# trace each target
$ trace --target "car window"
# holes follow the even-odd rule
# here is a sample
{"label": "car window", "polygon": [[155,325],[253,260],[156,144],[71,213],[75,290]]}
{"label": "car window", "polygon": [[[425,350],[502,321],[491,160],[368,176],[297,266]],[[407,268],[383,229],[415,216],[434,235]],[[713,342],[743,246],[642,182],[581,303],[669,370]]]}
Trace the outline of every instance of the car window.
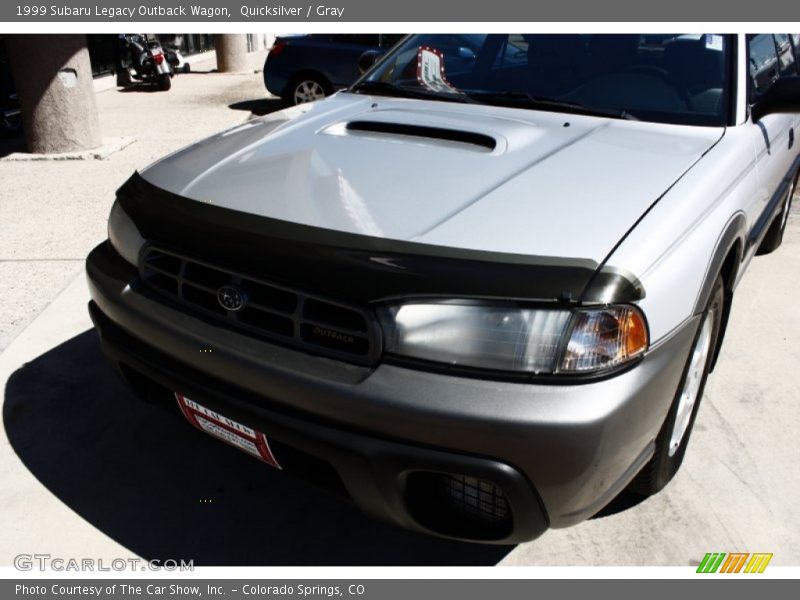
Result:
{"label": "car window", "polygon": [[796,62],[791,40],[788,34],[775,34],[774,36],[779,60],[780,77],[797,75]]}
{"label": "car window", "polygon": [[392,53],[394,57],[390,64],[377,79],[389,82],[394,84],[407,82],[416,83],[417,79],[418,51],[423,46],[433,48],[445,58],[447,77],[467,76],[474,71],[478,54],[488,36],[481,34],[477,35],[461,34],[443,34],[431,36],[425,35],[413,36],[414,43],[406,42],[394,48]]}
{"label": "car window", "polygon": [[411,36],[393,49],[379,67],[366,75],[365,79],[384,84],[384,92],[392,86],[452,98],[461,93],[483,103],[520,106],[527,100],[532,109],[531,99],[548,100],[550,109],[570,104],[615,114],[624,113],[639,119],[673,123],[704,125],[724,125],[727,121],[729,37],[717,34],[607,34],[589,35],[567,34],[422,34]]}
{"label": "car window", "polygon": [[748,58],[750,77],[751,100],[758,98],[768,91],[779,76],[779,65],[777,51],[773,34],[759,34],[748,37]]}
{"label": "car window", "polygon": [[497,55],[493,67],[496,69],[501,69],[524,65],[528,60],[528,55],[529,43],[523,35],[517,34],[507,36],[504,41],[504,45],[501,50]]}
{"label": "car window", "polygon": [[381,47],[388,48],[392,47],[405,37],[406,34],[380,34],[379,39],[380,37],[379,44]]}

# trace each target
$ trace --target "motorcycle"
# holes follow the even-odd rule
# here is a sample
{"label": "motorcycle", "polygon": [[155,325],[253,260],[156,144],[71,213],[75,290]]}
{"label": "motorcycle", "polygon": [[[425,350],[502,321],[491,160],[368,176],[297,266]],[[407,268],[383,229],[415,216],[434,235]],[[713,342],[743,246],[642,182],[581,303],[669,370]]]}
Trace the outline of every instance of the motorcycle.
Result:
{"label": "motorcycle", "polygon": [[190,65],[184,58],[179,49],[166,47],[164,49],[167,60],[171,68],[173,73],[190,73],[191,69]]}
{"label": "motorcycle", "polygon": [[165,91],[171,89],[171,78],[175,74],[160,43],[156,40],[149,40],[144,36],[137,34],[126,34],[121,36],[121,41],[123,45],[123,60],[127,54],[128,61],[120,60],[123,78],[117,78],[121,85],[127,85],[125,79],[130,80],[131,77],[136,80],[157,85],[160,90]]}
{"label": "motorcycle", "polygon": [[16,89],[4,43],[3,37],[0,35],[0,137],[4,138],[18,136],[22,130],[22,117]]}
{"label": "motorcycle", "polygon": [[10,93],[0,107],[0,132],[3,137],[12,137],[19,134],[22,129],[22,117],[19,105],[17,93]]}

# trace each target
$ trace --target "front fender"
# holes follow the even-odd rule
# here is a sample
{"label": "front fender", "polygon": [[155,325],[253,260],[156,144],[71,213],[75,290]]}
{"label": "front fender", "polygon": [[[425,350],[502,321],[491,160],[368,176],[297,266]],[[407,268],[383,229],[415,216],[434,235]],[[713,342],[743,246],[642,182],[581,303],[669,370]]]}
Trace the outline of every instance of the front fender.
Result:
{"label": "front fender", "polygon": [[732,216],[720,235],[708,264],[705,275],[694,305],[694,315],[702,312],[707,304],[715,282],[722,269],[726,259],[732,251],[736,252],[731,272],[727,273],[725,284],[726,292],[732,292],[742,261],[747,230],[746,218],[743,212],[738,212]]}

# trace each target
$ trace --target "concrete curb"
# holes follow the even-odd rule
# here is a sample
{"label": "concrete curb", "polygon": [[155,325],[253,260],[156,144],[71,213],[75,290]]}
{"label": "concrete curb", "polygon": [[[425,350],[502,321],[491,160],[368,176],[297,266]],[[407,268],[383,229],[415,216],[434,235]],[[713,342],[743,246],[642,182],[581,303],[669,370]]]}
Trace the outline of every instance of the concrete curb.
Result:
{"label": "concrete curb", "polygon": [[111,155],[122,150],[136,141],[134,137],[121,137],[119,138],[112,138],[104,140],[103,145],[97,148],[83,151],[62,153],[46,154],[42,154],[22,152],[14,152],[0,158],[0,162],[60,161],[61,160],[103,160],[107,158]]}

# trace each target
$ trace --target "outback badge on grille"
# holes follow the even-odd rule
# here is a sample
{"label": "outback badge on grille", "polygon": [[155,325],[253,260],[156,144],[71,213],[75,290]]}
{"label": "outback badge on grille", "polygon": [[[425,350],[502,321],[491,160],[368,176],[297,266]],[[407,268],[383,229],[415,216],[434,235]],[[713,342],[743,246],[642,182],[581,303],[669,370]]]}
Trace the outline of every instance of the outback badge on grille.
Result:
{"label": "outback badge on grille", "polygon": [[220,305],[227,310],[233,312],[241,310],[246,305],[246,299],[243,293],[235,287],[228,285],[220,287],[217,291],[217,299]]}
{"label": "outback badge on grille", "polygon": [[318,326],[314,326],[312,331],[315,336],[325,337],[340,342],[351,345],[355,342],[355,338],[353,336],[344,334],[331,329]]}

